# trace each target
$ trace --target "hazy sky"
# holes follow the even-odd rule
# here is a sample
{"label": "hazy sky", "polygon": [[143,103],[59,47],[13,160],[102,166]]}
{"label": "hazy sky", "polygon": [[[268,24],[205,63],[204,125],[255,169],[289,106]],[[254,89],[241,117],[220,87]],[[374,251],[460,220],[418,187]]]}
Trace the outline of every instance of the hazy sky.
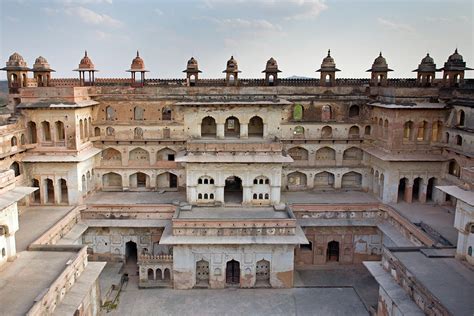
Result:
{"label": "hazy sky", "polygon": [[[412,72],[428,51],[440,68],[457,46],[469,66],[474,69],[474,0],[423,1],[419,0],[364,1],[336,0],[177,0],[173,1],[91,0],[0,0],[0,61],[2,66],[15,50],[24,57],[30,67],[39,55],[45,56],[55,71],[54,77],[77,77],[75,70],[86,49],[99,71],[98,77],[129,77],[126,72],[138,48],[150,73],[147,78],[182,78],[187,61],[192,55],[197,59],[204,77],[220,78],[231,54],[237,59],[243,77],[261,77],[266,62],[271,56],[277,60],[283,77],[294,75],[314,77],[329,47],[339,69],[338,77],[347,78],[357,77],[369,78],[367,71],[381,50],[393,71],[391,77],[416,77]],[[468,78],[474,77],[473,71],[466,74]],[[7,77],[3,71],[0,78]]]}

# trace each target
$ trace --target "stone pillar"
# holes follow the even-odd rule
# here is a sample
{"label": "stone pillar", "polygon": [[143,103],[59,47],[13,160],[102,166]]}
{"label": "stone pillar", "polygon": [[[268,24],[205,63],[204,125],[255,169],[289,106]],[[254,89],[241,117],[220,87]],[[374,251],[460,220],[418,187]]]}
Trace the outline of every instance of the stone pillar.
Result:
{"label": "stone pillar", "polygon": [[14,233],[10,233],[10,234],[6,236],[6,252],[7,260],[14,259],[15,256],[16,258],[16,250],[15,237]]}
{"label": "stone pillar", "polygon": [[130,150],[128,148],[125,153],[121,152],[122,164],[123,168],[124,167],[128,166],[129,158],[129,154]]}
{"label": "stone pillar", "polygon": [[335,156],[335,160],[336,166],[342,166],[343,162],[343,151],[341,150],[337,150]]}
{"label": "stone pillar", "polygon": [[129,177],[127,174],[121,174],[122,178],[122,186],[124,190],[128,190],[130,188],[130,184]]}
{"label": "stone pillar", "polygon": [[427,185],[424,180],[423,182],[420,186],[419,191],[419,202],[422,203],[426,203],[427,195]]}
{"label": "stone pillar", "polygon": [[268,136],[268,124],[264,123],[263,128],[263,138],[267,138]]}
{"label": "stone pillar", "polygon": [[252,200],[252,186],[243,186],[243,191],[242,204],[251,204]]}
{"label": "stone pillar", "polygon": [[215,196],[215,201],[218,202],[224,203],[224,186],[220,186],[216,185]]}
{"label": "stone pillar", "polygon": [[202,137],[201,132],[201,124],[196,124],[195,129],[195,135],[193,135],[200,138]]}
{"label": "stone pillar", "polygon": [[47,187],[46,180],[44,177],[40,177],[39,181],[40,181],[39,187],[40,191],[40,198],[41,204],[46,204],[47,198],[47,197],[45,193],[47,193]]}
{"label": "stone pillar", "polygon": [[244,123],[240,124],[240,138],[243,139],[247,139],[248,137],[248,125],[247,123]]}
{"label": "stone pillar", "polygon": [[187,186],[187,191],[186,189],[187,195],[187,202],[190,203],[196,203],[197,199],[197,190],[196,186]]}
{"label": "stone pillar", "polygon": [[150,178],[150,188],[155,189],[156,189],[157,184],[156,183],[157,175],[154,173],[153,172]]}
{"label": "stone pillar", "polygon": [[149,153],[150,157],[150,166],[154,166],[156,164],[157,160],[157,153],[154,151]]}
{"label": "stone pillar", "polygon": [[225,135],[224,130],[224,123],[217,123],[216,126],[216,135],[218,139],[222,139],[226,136],[223,135]]}
{"label": "stone pillar", "polygon": [[[60,183],[59,181],[55,181],[53,182],[54,190],[54,204],[60,204],[60,196],[61,190]],[[87,187],[87,184],[86,185]]]}
{"label": "stone pillar", "polygon": [[405,198],[405,202],[410,203],[412,203],[413,187],[413,181],[408,179],[405,188],[404,196]]}
{"label": "stone pillar", "polygon": [[341,174],[337,173],[335,174],[334,183],[334,188],[336,189],[340,189],[342,185],[342,179]]}
{"label": "stone pillar", "polygon": [[281,203],[280,202],[281,194],[281,187],[279,186],[271,186],[271,203],[272,205]]}

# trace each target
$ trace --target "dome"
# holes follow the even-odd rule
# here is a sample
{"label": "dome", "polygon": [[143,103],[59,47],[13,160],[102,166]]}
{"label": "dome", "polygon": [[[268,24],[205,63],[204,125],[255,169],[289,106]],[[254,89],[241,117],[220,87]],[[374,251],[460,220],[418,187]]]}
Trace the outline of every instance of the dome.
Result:
{"label": "dome", "polygon": [[267,61],[265,70],[261,72],[267,72],[272,73],[277,72],[281,72],[278,68],[278,64],[276,60],[272,57]]}
{"label": "dome", "polygon": [[453,54],[449,56],[448,61],[449,63],[449,61],[456,62],[463,62],[463,58],[462,55],[459,54],[457,48],[456,48],[454,53]]}
{"label": "dome", "polygon": [[79,65],[79,69],[82,70],[94,70],[95,67],[91,59],[88,57],[87,52],[88,51],[85,51],[85,55],[81,60]]}
{"label": "dome", "polygon": [[379,55],[374,61],[371,69],[367,70],[369,72],[383,72],[392,71],[392,70],[388,68],[388,65],[386,59],[383,57],[381,51]]}
{"label": "dome", "polygon": [[324,58],[322,62],[321,67],[317,72],[329,72],[340,71],[340,70],[336,68],[336,65],[334,59],[330,54],[330,50],[328,50],[328,55]]}
{"label": "dome", "polygon": [[463,57],[458,52],[457,48],[456,48],[454,54],[450,55],[447,61],[446,63],[445,61],[444,67],[439,70],[443,70],[452,71],[456,71],[473,70],[470,68],[466,67],[466,62],[463,61]]}
{"label": "dome", "polygon": [[436,66],[432,57],[431,57],[428,52],[427,55],[422,59],[420,65],[419,63],[418,69],[412,70],[415,72],[435,72],[436,70]]}
{"label": "dome", "polygon": [[11,68],[13,67],[18,69],[21,68],[26,68],[27,71],[27,64],[23,57],[19,54],[16,52],[10,56],[8,61],[6,63],[7,68]]}
{"label": "dome", "polygon": [[227,61],[227,65],[226,70],[222,71],[225,72],[231,72],[235,73],[236,72],[241,72],[238,69],[238,65],[236,60],[235,60],[233,56],[231,56],[231,58]]}
{"label": "dome", "polygon": [[187,68],[182,72],[188,72],[192,73],[201,72],[198,67],[198,61],[193,57],[192,57],[188,60],[187,64]]}
{"label": "dome", "polygon": [[137,53],[136,56],[132,61],[131,67],[130,71],[146,71],[143,59],[139,56],[139,52],[137,49]]}
{"label": "dome", "polygon": [[50,66],[45,57],[39,56],[38,59],[37,57],[33,66],[33,71],[53,71],[50,67]]}

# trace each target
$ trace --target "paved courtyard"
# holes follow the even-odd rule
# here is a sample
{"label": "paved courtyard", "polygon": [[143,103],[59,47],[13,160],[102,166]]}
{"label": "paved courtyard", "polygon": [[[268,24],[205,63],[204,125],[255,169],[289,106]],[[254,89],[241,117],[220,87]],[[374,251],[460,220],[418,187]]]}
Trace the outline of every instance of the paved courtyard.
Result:
{"label": "paved courtyard", "polygon": [[122,290],[117,308],[108,313],[104,311],[104,315],[270,315],[369,315],[366,307],[377,303],[378,287],[375,281],[361,264],[353,266],[314,267],[298,270],[295,274],[295,288],[291,289],[208,289],[184,290],[162,289],[137,289],[137,276],[130,276],[130,281]]}

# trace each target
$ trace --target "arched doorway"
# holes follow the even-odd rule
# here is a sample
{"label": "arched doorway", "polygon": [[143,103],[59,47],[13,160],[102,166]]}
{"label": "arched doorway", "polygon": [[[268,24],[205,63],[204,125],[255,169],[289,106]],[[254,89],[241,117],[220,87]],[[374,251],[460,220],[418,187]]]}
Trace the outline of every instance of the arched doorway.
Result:
{"label": "arched doorway", "polygon": [[232,260],[227,262],[226,267],[226,283],[229,285],[235,285],[240,284],[240,264],[237,260]]}
{"label": "arched doorway", "polygon": [[261,260],[256,263],[256,285],[259,286],[270,286],[270,262],[266,260]]}
{"label": "arched doorway", "polygon": [[418,177],[414,180],[413,185],[412,197],[413,201],[419,201],[421,196],[420,197],[420,193],[423,181],[422,179]]}
{"label": "arched doorway", "polygon": [[204,260],[201,260],[196,262],[196,286],[203,286],[207,287],[209,284],[209,262],[208,262]]}
{"label": "arched doorway", "polygon": [[250,119],[248,127],[248,136],[251,137],[263,137],[264,127],[263,120],[259,116],[255,116]]}
{"label": "arched doorway", "polygon": [[37,179],[33,179],[32,182],[32,187],[38,188],[37,189],[37,190],[33,192],[32,201],[34,203],[41,203],[40,192],[40,188],[39,181]]}
{"label": "arched doorway", "polygon": [[64,204],[68,204],[68,192],[67,183],[65,179],[60,179],[59,183],[60,185],[60,193],[61,191],[60,199],[60,203]]}
{"label": "arched doorway", "polygon": [[137,259],[137,245],[136,243],[132,241],[129,241],[126,243],[125,254],[126,263],[136,263]]}
{"label": "arched doorway", "polygon": [[339,242],[332,240],[334,241],[332,241],[328,243],[326,259],[327,262],[338,262],[339,260]]}
{"label": "arched doorway", "polygon": [[54,184],[52,179],[47,179],[45,180],[46,184],[46,200],[45,202],[49,204],[54,204]]}
{"label": "arched doorway", "polygon": [[216,136],[217,127],[216,126],[216,122],[214,118],[209,116],[207,116],[202,120],[201,127],[201,137],[210,137],[215,138]]}
{"label": "arched doorway", "polygon": [[433,193],[436,183],[436,178],[433,177],[428,180],[427,187],[426,200],[429,201],[433,201],[434,197],[434,191]]}
{"label": "arched doorway", "polygon": [[242,203],[243,199],[243,194],[242,181],[239,177],[235,176],[230,176],[225,180],[224,197],[224,201],[227,203]]}
{"label": "arched doorway", "polygon": [[398,193],[398,201],[396,202],[406,201],[405,193],[407,185],[407,178],[403,178],[399,180]]}
{"label": "arched doorway", "polygon": [[164,189],[176,189],[178,186],[178,177],[174,174],[169,172],[165,172],[157,176],[157,182],[156,180],[157,187],[159,190]]}
{"label": "arched doorway", "polygon": [[240,137],[240,124],[238,118],[232,116],[228,118],[227,118],[225,123],[224,130],[224,136],[227,137],[236,138]]}

